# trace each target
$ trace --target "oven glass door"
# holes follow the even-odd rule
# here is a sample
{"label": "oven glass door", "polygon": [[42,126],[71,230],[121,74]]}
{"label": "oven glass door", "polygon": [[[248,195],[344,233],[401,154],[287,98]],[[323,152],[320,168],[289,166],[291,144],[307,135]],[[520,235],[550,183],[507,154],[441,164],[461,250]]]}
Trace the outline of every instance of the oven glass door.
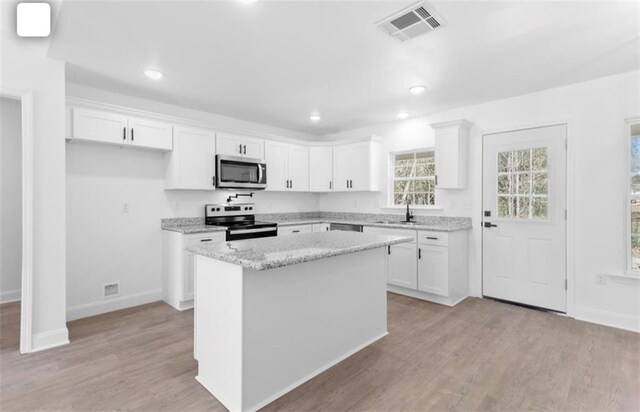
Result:
{"label": "oven glass door", "polygon": [[219,177],[221,182],[226,183],[241,183],[256,184],[260,183],[260,164],[258,163],[245,162],[228,160],[220,160],[220,164]]}

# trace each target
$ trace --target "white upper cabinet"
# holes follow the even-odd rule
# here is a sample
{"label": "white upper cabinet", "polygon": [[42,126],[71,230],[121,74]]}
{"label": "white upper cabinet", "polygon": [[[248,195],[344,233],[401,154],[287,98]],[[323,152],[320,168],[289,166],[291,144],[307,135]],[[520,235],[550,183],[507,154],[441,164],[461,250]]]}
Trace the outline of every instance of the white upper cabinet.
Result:
{"label": "white upper cabinet", "polygon": [[258,159],[264,159],[264,149],[265,141],[262,139],[231,133],[221,132],[217,134],[216,149],[216,154],[251,158]]}
{"label": "white upper cabinet", "polygon": [[283,191],[288,190],[288,186],[287,149],[287,144],[285,143],[273,141],[265,141],[265,160],[267,167],[267,186],[266,190],[271,191]]}
{"label": "white upper cabinet", "polygon": [[350,190],[350,185],[349,181],[351,177],[351,145],[343,145],[333,147],[333,191],[345,191]]}
{"label": "white upper cabinet", "polygon": [[333,151],[332,147],[326,146],[309,147],[309,190],[312,192],[328,192],[333,190]]}
{"label": "white upper cabinet", "polygon": [[164,154],[165,189],[214,190],[215,158],[215,134],[212,130],[183,126],[174,126],[174,150]]}
{"label": "white upper cabinet", "polygon": [[290,183],[290,190],[302,192],[306,192],[309,191],[309,151],[308,147],[300,145],[290,144],[288,146],[288,171]]}
{"label": "white upper cabinet", "polygon": [[72,126],[73,132],[71,136],[73,140],[80,140],[109,143],[118,144],[128,144],[128,116],[102,111],[74,108],[72,112]]}
{"label": "white upper cabinet", "polygon": [[381,178],[380,173],[383,162],[381,144],[375,141],[369,141],[336,146],[333,148],[333,178],[334,180],[333,191],[377,191],[381,190]]}
{"label": "white upper cabinet", "polygon": [[152,148],[168,151],[172,150],[173,146],[173,128],[170,123],[135,117],[129,117],[130,143],[133,146]]}
{"label": "white upper cabinet", "polygon": [[436,187],[439,189],[465,189],[467,184],[467,179],[468,169],[467,165],[468,153],[468,131],[472,124],[465,120],[456,120],[429,125],[435,130],[435,150],[436,172]]}
{"label": "white upper cabinet", "polygon": [[172,124],[156,120],[128,116],[121,114],[98,110],[79,108],[74,108],[72,114],[72,140],[90,141],[166,151],[172,150],[173,144],[173,135]]}
{"label": "white upper cabinet", "polygon": [[266,190],[273,191],[309,191],[309,149],[305,146],[273,141],[265,141],[265,161],[267,165],[267,186]]}

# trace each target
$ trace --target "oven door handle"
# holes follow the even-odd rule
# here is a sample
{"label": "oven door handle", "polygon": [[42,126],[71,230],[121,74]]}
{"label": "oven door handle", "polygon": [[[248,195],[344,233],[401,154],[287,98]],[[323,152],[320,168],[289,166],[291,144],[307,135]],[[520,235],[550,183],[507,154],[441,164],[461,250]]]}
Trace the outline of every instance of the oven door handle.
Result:
{"label": "oven door handle", "polygon": [[277,231],[277,227],[265,227],[267,228],[246,229],[229,230],[229,234],[231,235],[242,234],[257,233],[268,232],[275,232]]}

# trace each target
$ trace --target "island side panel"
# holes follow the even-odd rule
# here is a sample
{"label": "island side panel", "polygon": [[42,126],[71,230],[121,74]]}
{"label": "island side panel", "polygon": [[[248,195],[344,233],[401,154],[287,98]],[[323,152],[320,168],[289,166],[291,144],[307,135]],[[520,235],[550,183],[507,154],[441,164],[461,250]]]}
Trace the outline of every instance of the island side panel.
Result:
{"label": "island side panel", "polygon": [[194,336],[194,344],[197,345],[198,373],[197,380],[229,410],[242,410],[242,292],[243,276],[242,267],[197,255],[196,268]]}
{"label": "island side panel", "polygon": [[256,410],[387,334],[386,257],[386,247],[258,272],[244,269],[243,397],[244,410]]}

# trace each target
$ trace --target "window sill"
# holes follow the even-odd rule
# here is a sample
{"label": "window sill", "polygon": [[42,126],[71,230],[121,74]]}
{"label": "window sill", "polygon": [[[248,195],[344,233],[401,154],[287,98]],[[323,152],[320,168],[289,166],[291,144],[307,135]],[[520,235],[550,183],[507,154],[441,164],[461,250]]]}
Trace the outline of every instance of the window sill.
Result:
{"label": "window sill", "polygon": [[[436,205],[432,206],[418,206],[410,205],[410,210],[431,210],[438,211],[443,210],[443,208],[439,206]],[[406,210],[406,205],[384,205],[386,206],[381,206],[381,209],[390,209],[397,210],[399,209]]]}
{"label": "window sill", "polygon": [[627,270],[621,275],[608,275],[610,276],[623,278],[630,279],[635,279],[640,280],[640,271],[632,270]]}

